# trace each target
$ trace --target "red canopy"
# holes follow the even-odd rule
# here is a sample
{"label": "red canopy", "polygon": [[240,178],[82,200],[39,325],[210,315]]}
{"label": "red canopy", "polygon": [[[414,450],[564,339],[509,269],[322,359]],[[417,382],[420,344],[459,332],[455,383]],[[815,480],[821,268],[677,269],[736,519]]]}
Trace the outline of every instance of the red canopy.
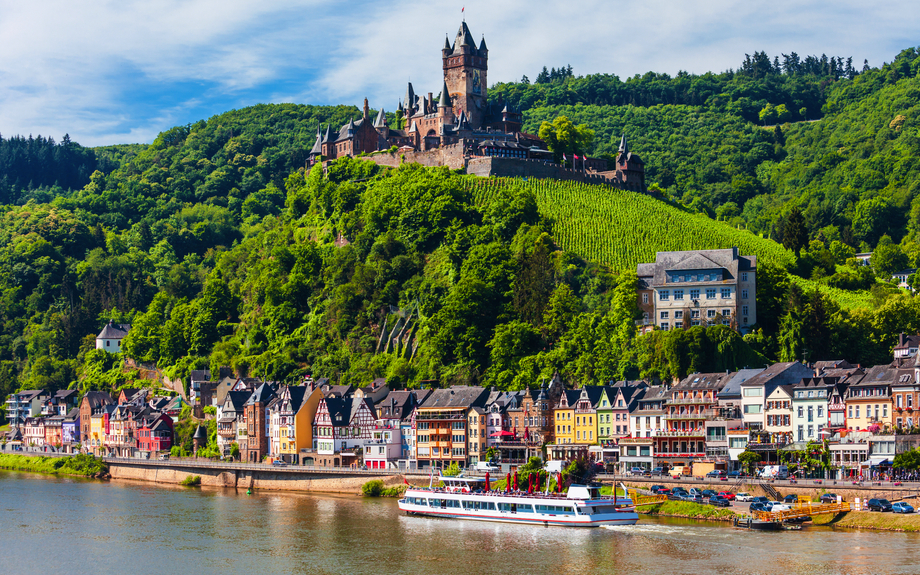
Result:
{"label": "red canopy", "polygon": [[505,430],[501,430],[503,431],[496,432],[490,435],[490,437],[514,437],[515,435],[513,432]]}

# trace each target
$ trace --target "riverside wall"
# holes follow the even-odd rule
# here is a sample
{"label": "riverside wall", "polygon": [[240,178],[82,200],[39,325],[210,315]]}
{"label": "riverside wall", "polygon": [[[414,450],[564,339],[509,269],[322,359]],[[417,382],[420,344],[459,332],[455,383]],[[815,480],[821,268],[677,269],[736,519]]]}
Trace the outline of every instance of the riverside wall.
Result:
{"label": "riverside wall", "polygon": [[[852,502],[857,497],[863,500],[874,498],[884,498],[894,501],[905,499],[914,505],[914,500],[920,503],[920,489],[917,485],[897,486],[886,483],[876,485],[866,482],[862,485],[853,485],[852,482],[827,480],[820,484],[803,483],[791,484],[769,484],[783,497],[790,494],[816,499],[825,493],[833,493],[842,497],[844,501]],[[694,487],[718,491],[747,492],[755,496],[766,496],[772,499],[759,481],[745,481],[739,485],[737,481],[733,482],[694,480],[665,481],[660,478],[640,478],[624,477],[616,479],[617,483],[622,483],[642,489],[647,489],[654,485],[661,485],[672,489],[679,486],[687,489]]]}
{"label": "riverside wall", "polygon": [[387,487],[403,484],[404,475],[381,475],[370,474],[350,475],[342,472],[302,471],[295,468],[272,469],[269,465],[264,469],[222,466],[218,467],[189,464],[179,466],[150,462],[107,462],[112,480],[128,480],[177,485],[189,477],[200,476],[202,486],[226,488],[279,491],[318,492],[348,494],[361,494],[361,487],[365,482],[375,479],[381,479]]}

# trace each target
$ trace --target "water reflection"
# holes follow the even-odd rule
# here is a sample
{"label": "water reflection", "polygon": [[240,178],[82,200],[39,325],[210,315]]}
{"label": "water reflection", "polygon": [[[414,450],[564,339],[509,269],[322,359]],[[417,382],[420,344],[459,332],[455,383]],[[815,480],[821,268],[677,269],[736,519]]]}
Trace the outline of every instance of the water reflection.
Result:
{"label": "water reflection", "polygon": [[643,518],[638,526],[583,530],[408,517],[399,513],[394,500],[370,500],[348,497],[257,492],[251,496],[234,490],[174,488],[122,482],[107,483],[0,472],[0,539],[6,552],[0,572],[139,573],[357,573],[573,573],[727,574],[828,573],[855,574],[918,573],[920,536],[913,534],[848,531],[811,527],[799,532],[764,533],[735,530],[720,524]]}

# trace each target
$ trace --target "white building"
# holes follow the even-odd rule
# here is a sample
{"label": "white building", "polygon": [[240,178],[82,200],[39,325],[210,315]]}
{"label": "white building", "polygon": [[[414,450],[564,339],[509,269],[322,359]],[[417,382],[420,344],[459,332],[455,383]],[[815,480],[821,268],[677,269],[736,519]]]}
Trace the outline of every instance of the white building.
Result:
{"label": "white building", "polygon": [[739,256],[737,248],[675,252],[658,252],[654,263],[639,264],[637,268],[639,305],[645,320],[663,330],[720,324],[733,326],[745,334],[757,320],[756,309],[756,256]]}
{"label": "white building", "polygon": [[96,349],[101,349],[111,353],[121,353],[121,341],[127,334],[131,327],[129,324],[114,324],[110,321],[99,334],[96,339]]}

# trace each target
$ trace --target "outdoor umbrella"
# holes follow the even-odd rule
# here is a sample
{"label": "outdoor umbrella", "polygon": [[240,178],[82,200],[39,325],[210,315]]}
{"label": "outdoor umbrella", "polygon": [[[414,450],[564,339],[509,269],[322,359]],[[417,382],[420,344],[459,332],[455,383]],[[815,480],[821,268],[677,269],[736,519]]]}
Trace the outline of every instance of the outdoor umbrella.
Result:
{"label": "outdoor umbrella", "polygon": [[506,477],[506,486],[505,490],[506,492],[510,492],[511,488],[511,475],[509,472]]}
{"label": "outdoor umbrella", "polygon": [[486,491],[490,491],[490,476],[488,470],[485,475],[485,489]]}
{"label": "outdoor umbrella", "polygon": [[518,491],[518,475],[517,471],[515,471],[513,479],[513,487],[514,491]]}

